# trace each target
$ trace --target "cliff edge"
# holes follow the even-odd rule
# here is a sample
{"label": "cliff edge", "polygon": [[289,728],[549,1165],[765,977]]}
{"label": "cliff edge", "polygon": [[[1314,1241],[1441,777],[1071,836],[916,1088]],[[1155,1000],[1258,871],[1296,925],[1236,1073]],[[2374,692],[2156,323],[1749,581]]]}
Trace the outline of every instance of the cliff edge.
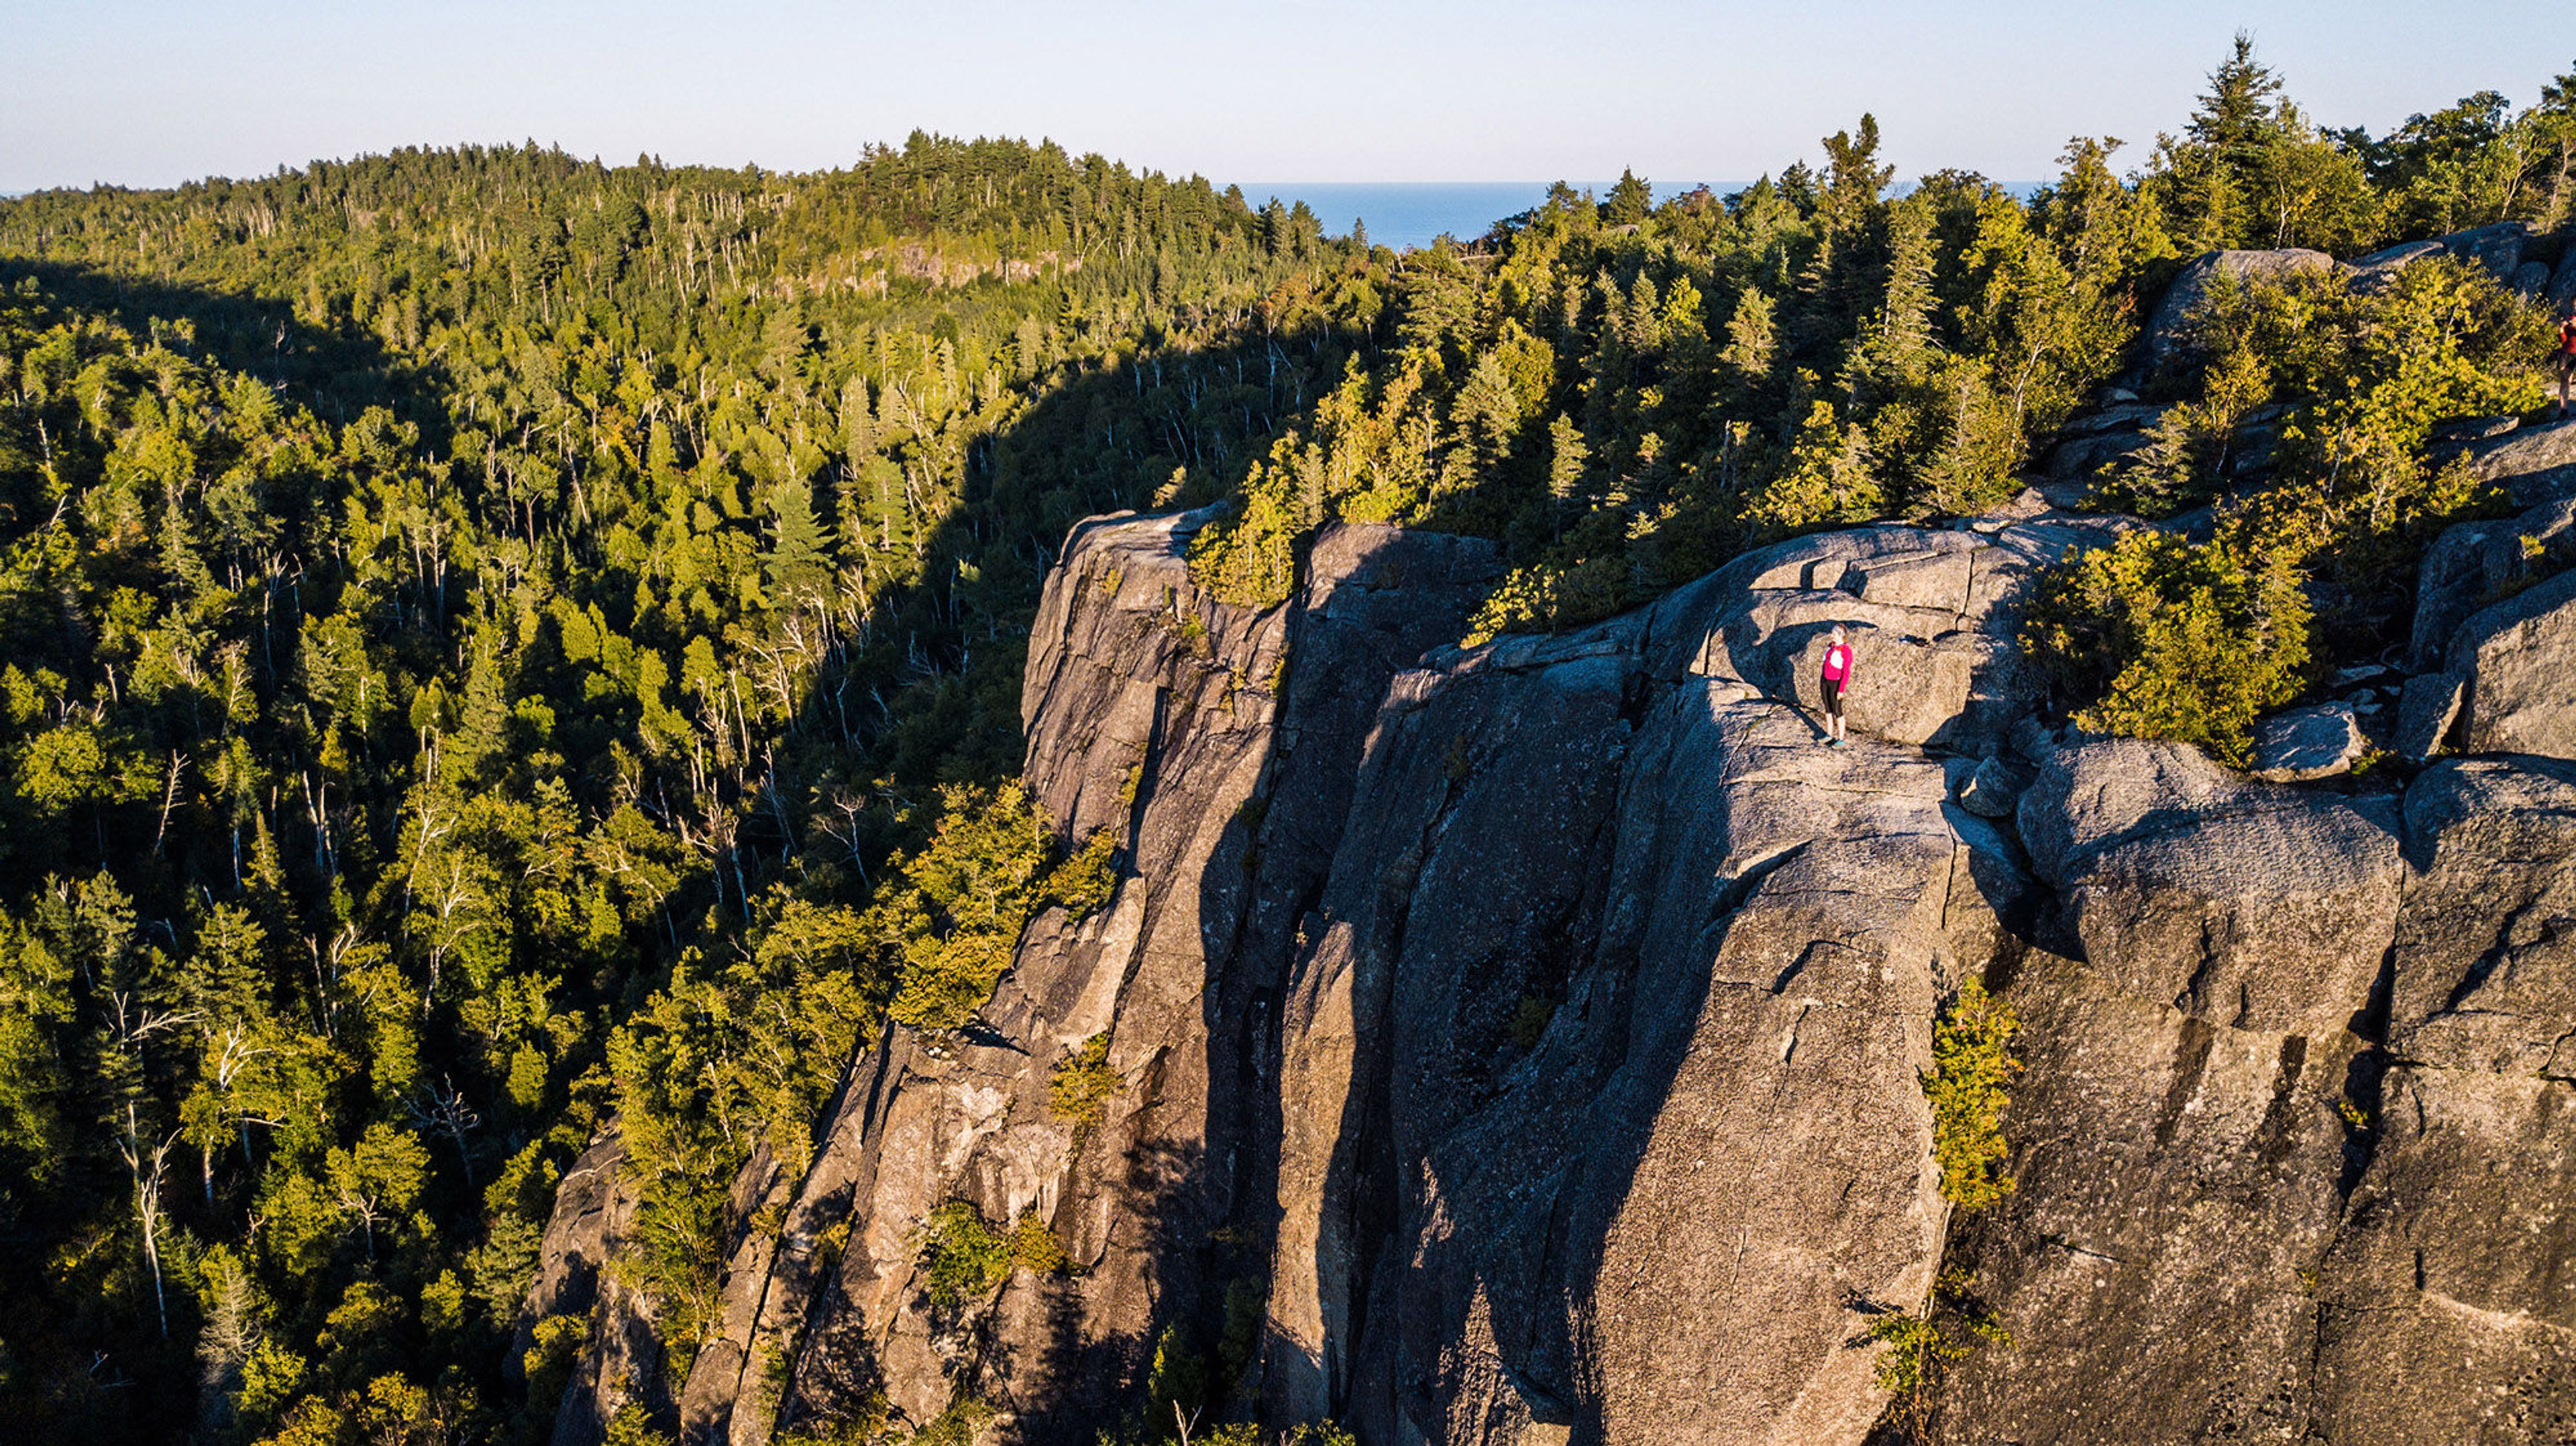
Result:
{"label": "cliff edge", "polygon": [[[884,1404],[919,1425],[967,1397],[994,1407],[990,1440],[1088,1443],[1187,1363],[1223,1415],[1344,1422],[1367,1444],[1864,1442],[1889,1411],[1870,1321],[1922,1307],[1941,1271],[1959,1272],[2011,1337],[1973,1350],[1900,1408],[1918,1438],[1957,1442],[2576,1440],[2576,751],[2565,742],[2576,596],[2554,581],[2496,601],[2465,594],[2420,618],[2415,672],[2338,700],[2395,751],[2438,693],[2423,766],[2281,784],[2231,772],[2188,748],[2051,729],[2014,640],[2034,571],[2133,522],[2058,512],[2029,492],[2000,515],[1952,530],[1881,526],[1800,539],[1744,558],[1640,611],[1564,636],[1451,646],[1497,565],[1485,543],[1379,527],[1328,527],[1288,603],[1254,611],[1201,595],[1184,562],[1200,514],[1095,518],[1070,536],[1039,615],[1024,695],[1030,792],[1069,839],[1120,830],[1117,894],[1086,920],[1041,915],[979,1021],[952,1037],[890,1031],[853,1069],[810,1172],[742,1182],[742,1242],[726,1277],[727,1328],[674,1395],[687,1440],[745,1445]],[[1975,978],[2023,1019],[2005,1200],[1970,1214],[1943,1200],[1923,1087],[1938,1009]],[[1072,1262],[942,1305],[920,1276],[924,1222],[954,1199],[993,1222],[1042,1221]],[[1819,746],[1813,656],[1835,622],[1859,641],[1851,749]],[[1050,1109],[1053,1071],[1095,1036],[1117,1084],[1096,1119]]]}

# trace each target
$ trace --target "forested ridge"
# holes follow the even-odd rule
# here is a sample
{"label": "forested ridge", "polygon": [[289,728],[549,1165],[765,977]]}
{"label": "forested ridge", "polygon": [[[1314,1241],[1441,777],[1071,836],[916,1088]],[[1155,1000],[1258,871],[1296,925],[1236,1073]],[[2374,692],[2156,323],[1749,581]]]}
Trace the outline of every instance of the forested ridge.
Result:
{"label": "forested ridge", "polygon": [[[2034,198],[1946,171],[1893,196],[1871,119],[1739,195],[1557,192],[1486,237],[1399,256],[1293,210],[1042,146],[922,136],[821,175],[594,164],[535,147],[408,151],[166,192],[48,192],[0,204],[0,1075],[0,1409],[59,1440],[541,1441],[578,1327],[519,1318],[559,1173],[613,1115],[644,1188],[640,1250],[617,1268],[650,1298],[675,1377],[711,1328],[730,1181],[756,1150],[797,1160],[855,1048],[877,1028],[966,1028],[1038,907],[1088,908],[1119,863],[1104,839],[1059,839],[1019,794],[1018,683],[1037,586],[1071,522],[1105,510],[1232,501],[1192,566],[1236,601],[1285,598],[1306,536],[1329,518],[1396,521],[1499,538],[1511,568],[1471,636],[1597,620],[1779,536],[1881,518],[1969,515],[2016,492],[2034,455],[2132,361],[2142,311],[2187,258],[2218,247],[2314,246],[2341,255],[2502,219],[2560,228],[2576,202],[2576,75],[2521,111],[2481,94],[2378,138],[2317,128],[2241,43],[2179,129],[2140,154],[2081,138]],[[2070,571],[2035,643],[2107,725],[2228,745],[2328,659],[2381,646],[2423,536],[2490,501],[2434,460],[2434,423],[2539,403],[2540,309],[2473,266],[2435,259],[2364,295],[2292,282],[2228,292],[2197,319],[2188,355],[2135,380],[2176,407],[2158,445],[2098,480],[2103,503],[2154,514],[2219,503],[2205,542],[2147,533]],[[2256,486],[2230,460],[2263,407],[2290,415]],[[2256,640],[2258,677],[2204,667]]]}
{"label": "forested ridge", "polygon": [[[66,1438],[526,1438],[548,1419],[543,1352],[531,1387],[511,1341],[557,1172],[612,1109],[657,1179],[638,1273],[685,1356],[714,1283],[724,1182],[761,1141],[793,1152],[875,1007],[944,1018],[939,981],[998,969],[1058,853],[1005,781],[1018,767],[1017,687],[1027,615],[1053,546],[1074,519],[1221,475],[1369,340],[1367,282],[1310,217],[1040,147],[923,138],[828,176],[595,167],[547,150],[416,152],[162,194],[35,195],[1,208],[9,795],[0,1090],[7,1257],[0,1391]],[[971,873],[869,884],[927,836],[946,796]]]}

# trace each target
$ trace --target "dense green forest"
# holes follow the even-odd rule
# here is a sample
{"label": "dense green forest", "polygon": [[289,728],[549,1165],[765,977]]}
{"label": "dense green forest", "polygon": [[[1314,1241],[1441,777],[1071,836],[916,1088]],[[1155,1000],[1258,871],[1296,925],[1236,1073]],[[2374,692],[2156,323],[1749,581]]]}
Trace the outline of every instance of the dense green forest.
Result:
{"label": "dense green forest", "polygon": [[[2318,129],[2241,44],[2181,126],[2121,172],[2118,142],[2074,140],[2059,178],[2030,199],[1949,171],[1895,194],[1869,118],[1739,195],[1557,192],[1483,237],[1402,255],[1327,234],[1313,215],[1039,145],[916,137],[824,175],[600,165],[537,149],[412,151],[164,192],[49,192],[0,203],[0,1277],[0,1412],[59,1441],[540,1441],[573,1339],[518,1320],[558,1173],[614,1112],[646,1189],[637,1282],[679,1369],[711,1329],[726,1185],[756,1149],[796,1160],[855,1046],[887,1019],[934,1031],[971,1020],[1042,902],[1095,902],[1112,861],[1094,841],[1056,839],[1019,794],[1017,689],[1037,587],[1068,525],[1110,508],[1233,501],[1192,562],[1227,597],[1284,598],[1305,536],[1328,518],[1399,521],[1499,538],[1513,566],[1475,631],[1563,627],[1610,614],[1770,538],[1875,518],[1968,514],[2015,492],[2035,451],[2129,361],[2142,310],[2187,257],[2218,246],[2311,245],[2343,254],[2504,218],[2558,228],[2576,205],[2576,75],[2522,111],[2480,94],[2379,137]],[[2309,637],[2315,597],[2396,593],[2426,531],[2485,502],[2430,459],[2436,420],[2538,404],[2539,312],[2472,267],[2428,261],[2368,295],[2297,283],[2225,293],[2150,392],[2181,403],[2145,459],[2100,483],[2104,504],[2161,514],[2221,503],[2206,543],[2146,534],[2069,571],[2038,643],[2107,723],[2210,740],[2294,695],[2311,660],[2377,645],[2370,605]],[[2277,470],[2248,492],[2222,462],[2251,412],[2289,407]],[[2164,686],[2253,632],[2275,639],[2263,676]]]}
{"label": "dense green forest", "polygon": [[[1488,605],[1478,631],[1560,625],[1606,616],[1759,542],[1824,525],[1974,512],[2015,492],[2035,449],[2127,362],[2142,316],[2185,259],[2213,249],[2305,246],[2343,255],[2504,219],[2556,229],[2576,206],[2576,73],[2517,116],[2486,92],[2379,139],[2315,129],[2241,39],[2180,133],[2159,138],[2140,173],[2115,172],[2116,139],[2076,138],[2059,177],[2024,204],[1979,175],[1938,172],[1892,200],[1872,120],[1823,141],[1824,157],[1724,199],[1698,191],[1650,208],[1647,187],[1628,178],[1600,205],[1564,190],[1469,253],[1435,250],[1407,275],[1396,333],[1374,367],[1354,370],[1247,479],[1245,514],[1204,544],[1202,574],[1242,598],[1281,596],[1297,536],[1325,516],[1399,519],[1502,537],[1519,569]],[[2208,501],[2220,481],[2210,463],[2227,433],[2267,401],[2322,404],[2295,468],[2333,475],[2347,454],[2369,453],[2393,472],[2421,462],[2431,420],[2531,404],[2545,353],[2537,313],[2469,269],[2428,266],[2397,294],[2333,304],[2238,297],[2215,368],[2201,355],[2152,379],[2152,391],[2201,403],[2154,484],[2160,502]],[[2382,480],[2343,470],[2329,488],[2338,507]]]}
{"label": "dense green forest", "polygon": [[953,1024],[955,988],[988,988],[1034,898],[1080,889],[1016,792],[1018,678],[1036,585],[1073,520],[1230,475],[1370,341],[1384,275],[1304,215],[1046,148],[921,138],[826,176],[597,167],[544,150],[415,152],[161,194],[42,194],[0,206],[0,628],[6,631],[5,913],[0,927],[0,1294],[0,1394],[65,1439],[531,1439],[552,1406],[524,1384],[512,1337],[557,1171],[615,1109],[650,1179],[643,1281],[684,1358],[716,1280],[721,1185],[759,1143],[792,1153],[874,1009]]}

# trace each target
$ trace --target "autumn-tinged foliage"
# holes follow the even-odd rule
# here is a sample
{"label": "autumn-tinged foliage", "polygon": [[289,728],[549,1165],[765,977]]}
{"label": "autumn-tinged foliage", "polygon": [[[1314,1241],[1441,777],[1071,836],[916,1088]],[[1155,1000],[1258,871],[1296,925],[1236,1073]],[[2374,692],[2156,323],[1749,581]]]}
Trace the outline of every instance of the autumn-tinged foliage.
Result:
{"label": "autumn-tinged foliage", "polygon": [[1940,1168],[1942,1195],[1963,1210],[1995,1205],[2013,1190],[2015,1181],[2003,1172],[2009,1148],[2002,1126],[2011,1081],[2022,1066],[2011,1050],[2020,1025],[2012,1006],[1991,996],[1977,979],[1966,980],[1935,1023],[1934,1067],[1921,1081],[1932,1110],[1934,1156]]}
{"label": "autumn-tinged foliage", "polygon": [[1092,1036],[1053,1067],[1050,1080],[1050,1111],[1058,1118],[1080,1127],[1098,1123],[1105,1113],[1106,1101],[1120,1089],[1124,1082],[1118,1071],[1107,1063],[1110,1036],[1105,1032]]}

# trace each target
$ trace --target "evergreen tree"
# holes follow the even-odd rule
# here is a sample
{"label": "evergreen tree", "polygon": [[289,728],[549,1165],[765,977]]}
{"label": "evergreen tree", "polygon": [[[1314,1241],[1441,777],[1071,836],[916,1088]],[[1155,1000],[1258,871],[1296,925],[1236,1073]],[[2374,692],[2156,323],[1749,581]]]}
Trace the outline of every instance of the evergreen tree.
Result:
{"label": "evergreen tree", "polygon": [[1647,182],[1635,176],[1632,170],[1624,169],[1603,205],[1602,215],[1605,222],[1615,226],[1635,225],[1647,218],[1651,205],[1651,187]]}

